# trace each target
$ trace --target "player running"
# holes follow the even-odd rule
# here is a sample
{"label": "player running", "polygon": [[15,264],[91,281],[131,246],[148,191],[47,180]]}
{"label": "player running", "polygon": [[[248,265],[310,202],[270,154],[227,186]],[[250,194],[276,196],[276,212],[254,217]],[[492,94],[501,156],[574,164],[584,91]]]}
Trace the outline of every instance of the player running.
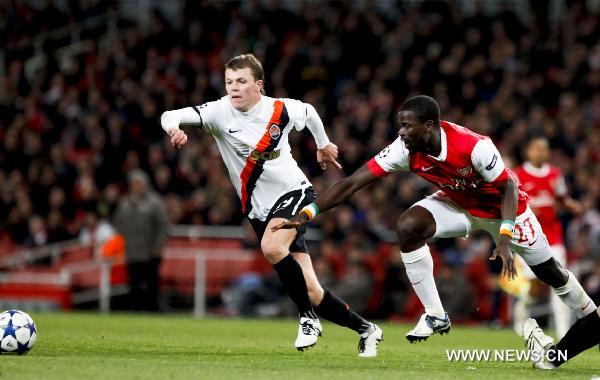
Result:
{"label": "player running", "polygon": [[[580,203],[569,196],[565,181],[559,168],[548,163],[550,152],[548,141],[542,137],[536,137],[529,142],[525,152],[527,161],[513,171],[520,181],[522,189],[528,194],[530,207],[537,218],[546,236],[554,257],[565,268],[567,263],[566,250],[563,241],[562,227],[557,215],[556,208],[557,204],[572,213],[577,214],[581,212],[582,207]],[[563,337],[571,325],[571,310],[559,300],[553,291],[550,300],[557,336]],[[534,274],[525,267],[522,274],[529,279],[534,279]],[[518,300],[527,308],[529,294],[525,294],[524,299]],[[523,325],[523,321],[514,320],[520,330]]]}
{"label": "player running", "polygon": [[292,129],[301,130],[306,126],[314,136],[318,149],[317,158],[323,170],[329,162],[340,170],[340,165],[336,161],[338,153],[337,146],[329,141],[321,119],[312,105],[291,99],[276,99],[263,95],[264,75],[261,63],[251,53],[234,57],[225,66],[225,84],[227,95],[218,100],[201,105],[165,112],[161,117],[162,127],[168,134],[174,147],[180,148],[187,143],[187,135],[178,126],[185,124],[198,125],[214,137],[233,184],[241,200],[242,211],[248,218],[259,239],[264,256],[274,267],[287,293],[299,309],[299,325],[295,347],[300,351],[314,346],[322,332],[322,327],[317,315],[355,331],[360,335],[359,346],[359,357],[373,357],[377,355],[377,345],[382,339],[382,330],[376,325],[362,318],[345,303],[331,292],[322,288],[315,274],[304,237],[305,229],[272,231],[271,227],[286,221],[300,209],[314,201],[316,195],[308,179],[300,169],[292,156],[288,136]]}
{"label": "player running", "polygon": [[336,206],[348,199],[359,189],[395,171],[409,170],[437,186],[440,190],[415,204],[400,216],[397,225],[399,244],[408,277],[425,310],[415,328],[405,335],[410,342],[425,340],[434,333],[444,333],[450,330],[451,322],[441,303],[433,275],[433,263],[427,242],[437,238],[463,237],[476,230],[486,230],[497,244],[490,261],[500,257],[503,263],[501,275],[515,278],[516,270],[511,250],[521,255],[539,279],[553,287],[557,294],[580,318],[592,312],[596,307],[574,276],[553,258],[548,243],[536,218],[527,204],[527,195],[519,189],[511,171],[506,168],[498,151],[490,139],[453,123],[440,120],[439,106],[435,100],[427,96],[418,96],[405,101],[398,114],[400,126],[398,138],[350,176],[339,181],[323,192],[318,198],[290,220],[275,226],[274,230],[302,227],[318,214]]}

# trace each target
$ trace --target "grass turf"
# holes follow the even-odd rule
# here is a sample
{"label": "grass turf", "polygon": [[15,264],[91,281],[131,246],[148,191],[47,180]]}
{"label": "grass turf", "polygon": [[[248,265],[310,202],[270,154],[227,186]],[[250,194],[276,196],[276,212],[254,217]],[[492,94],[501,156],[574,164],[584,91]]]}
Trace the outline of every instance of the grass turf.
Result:
{"label": "grass turf", "polygon": [[600,354],[596,348],[582,354],[556,371],[546,372],[532,369],[529,363],[505,362],[449,362],[446,356],[446,349],[523,349],[523,341],[510,330],[495,330],[471,327],[454,327],[449,335],[431,337],[427,342],[408,344],[404,337],[410,326],[380,324],[384,331],[384,339],[376,359],[358,358],[356,348],[358,340],[353,331],[324,322],[324,335],[313,349],[302,353],[296,351],[293,347],[297,326],[293,320],[192,319],[186,316],[154,316],[121,314],[106,316],[88,313],[32,314],[39,331],[38,343],[28,355],[0,355],[0,379],[217,379],[264,378],[290,380],[295,379],[447,379],[452,378],[471,379],[514,379],[518,378],[587,379],[600,375]]}

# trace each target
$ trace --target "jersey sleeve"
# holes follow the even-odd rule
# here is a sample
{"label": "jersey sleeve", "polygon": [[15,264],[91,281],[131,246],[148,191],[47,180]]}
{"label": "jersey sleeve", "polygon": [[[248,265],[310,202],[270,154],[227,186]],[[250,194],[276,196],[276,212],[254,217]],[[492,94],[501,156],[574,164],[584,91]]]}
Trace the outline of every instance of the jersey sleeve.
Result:
{"label": "jersey sleeve", "polygon": [[201,120],[200,125],[201,127],[209,132],[212,132],[216,130],[220,124],[225,124],[220,122],[220,120],[222,121],[226,113],[222,108],[223,99],[220,100],[208,102],[198,106],[191,107],[198,115]]}
{"label": "jersey sleeve", "polygon": [[504,178],[504,177],[508,178],[508,173],[505,173],[506,168],[498,150],[490,139],[482,139],[474,147],[471,156],[472,165],[476,170],[484,179],[487,182],[493,182],[498,179]]}
{"label": "jersey sleeve", "polygon": [[310,104],[293,99],[284,99],[289,114],[294,124],[295,129],[299,131],[307,127],[313,136],[317,145],[318,149],[322,149],[330,143],[330,141],[325,130],[323,123],[315,108]]}
{"label": "jersey sleeve", "polygon": [[192,107],[182,108],[183,109],[172,110],[164,112],[161,116],[161,125],[164,130],[168,133],[171,129],[178,129],[181,124],[195,125],[199,125],[201,122],[199,115]]}
{"label": "jersey sleeve", "polygon": [[199,106],[193,106],[164,112],[161,117],[161,126],[167,133],[172,129],[178,128],[182,125],[192,125],[199,126],[210,131],[216,127],[219,113],[219,101],[215,101],[213,102],[209,102]]}
{"label": "jersey sleeve", "polygon": [[402,170],[410,170],[410,160],[409,153],[404,144],[401,138],[397,138],[394,142],[385,148],[367,163],[368,168],[372,171],[375,176],[379,177],[386,176],[390,173]]}

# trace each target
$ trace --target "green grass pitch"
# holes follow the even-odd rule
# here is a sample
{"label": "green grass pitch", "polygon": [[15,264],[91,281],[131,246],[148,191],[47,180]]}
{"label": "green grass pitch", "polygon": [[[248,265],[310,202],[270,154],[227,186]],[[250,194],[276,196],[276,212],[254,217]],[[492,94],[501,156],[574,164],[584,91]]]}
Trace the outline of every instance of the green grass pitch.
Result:
{"label": "green grass pitch", "polygon": [[324,323],[324,335],[313,349],[303,353],[295,351],[293,344],[297,329],[296,321],[288,320],[193,319],[187,316],[159,315],[155,316],[120,314],[107,316],[88,313],[32,314],[39,331],[38,343],[28,355],[0,355],[0,379],[223,379],[276,379],[281,380],[304,379],[486,379],[589,379],[600,375],[600,353],[594,348],[579,356],[556,371],[546,372],[532,369],[530,363],[482,362],[447,362],[446,349],[524,349],[521,339],[509,329],[501,330],[455,326],[449,335],[435,336],[418,344],[409,344],[404,337],[410,326],[381,323],[385,335],[377,358],[357,358],[357,335],[352,331],[328,323]]}

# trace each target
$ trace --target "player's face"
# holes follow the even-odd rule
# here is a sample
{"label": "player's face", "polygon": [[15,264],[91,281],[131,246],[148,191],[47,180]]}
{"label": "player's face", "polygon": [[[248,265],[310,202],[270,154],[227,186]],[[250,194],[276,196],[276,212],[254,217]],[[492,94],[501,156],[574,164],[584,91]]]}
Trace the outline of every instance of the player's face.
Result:
{"label": "player's face", "polygon": [[427,123],[421,123],[417,118],[413,111],[400,111],[398,115],[400,126],[398,135],[401,137],[405,144],[406,148],[410,151],[415,152],[422,151],[425,145],[429,140],[427,137],[429,133],[429,128],[427,128]]}
{"label": "player's face", "polygon": [[548,161],[550,152],[548,144],[546,140],[542,139],[537,139],[530,142],[526,152],[527,158],[532,164],[541,166]]}
{"label": "player's face", "polygon": [[230,98],[231,103],[236,110],[244,112],[247,111],[255,105],[260,99],[263,82],[262,80],[255,80],[253,76],[250,68],[237,69],[239,70],[226,69],[225,74],[225,83],[226,91]]}

